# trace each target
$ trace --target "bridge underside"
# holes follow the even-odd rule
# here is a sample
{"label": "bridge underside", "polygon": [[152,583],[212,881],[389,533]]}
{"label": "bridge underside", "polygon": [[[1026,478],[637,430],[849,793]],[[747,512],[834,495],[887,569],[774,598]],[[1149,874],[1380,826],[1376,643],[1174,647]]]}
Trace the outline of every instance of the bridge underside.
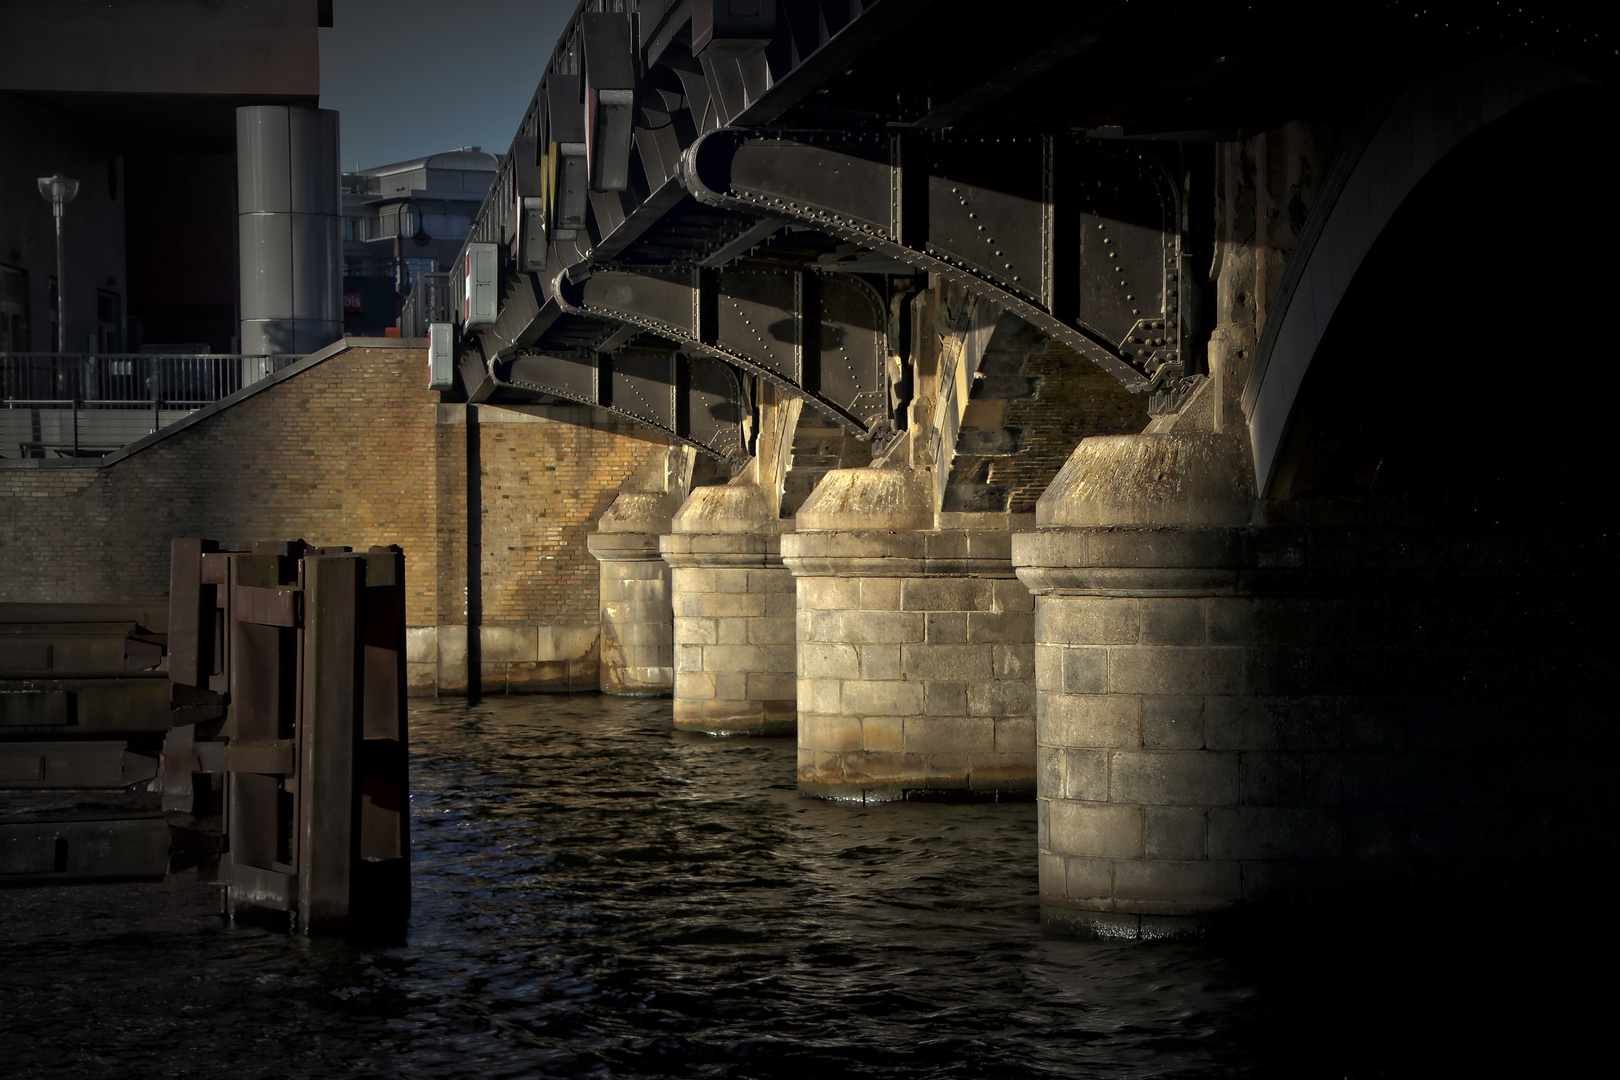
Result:
{"label": "bridge underside", "polygon": [[[1235,905],[1483,885],[1501,857],[1530,865],[1613,844],[1592,826],[1615,800],[1592,740],[1613,709],[1597,700],[1601,611],[1522,490],[1561,467],[1541,453],[1494,473],[1490,391],[1523,376],[1492,347],[1538,337],[1540,312],[1515,301],[1593,303],[1568,282],[1606,280],[1577,224],[1524,250],[1483,240],[1482,221],[1511,189],[1479,178],[1511,174],[1521,196],[1558,203],[1562,181],[1500,163],[1533,160],[1611,112],[1612,60],[1584,36],[1442,5],[1418,13],[1350,11],[1327,39],[1278,4],[1129,4],[1002,19],[969,2],[777,0],[747,18],[650,0],[584,4],[557,45],[455,277],[455,396],[477,403],[583,402],[665,433],[671,455],[624,488],[591,543],[602,569],[605,690],[674,694],[676,726],[715,733],[796,733],[803,791],[870,800],[929,795],[1039,798],[1042,902],[1054,926],[1130,935],[1181,931]],[[1602,537],[1579,534],[1580,572],[1607,574]],[[1453,202],[1467,209],[1444,241],[1424,232]],[[1535,776],[1514,766],[1524,737],[1538,745]],[[1575,506],[1581,484],[1559,484],[1555,502]]]}

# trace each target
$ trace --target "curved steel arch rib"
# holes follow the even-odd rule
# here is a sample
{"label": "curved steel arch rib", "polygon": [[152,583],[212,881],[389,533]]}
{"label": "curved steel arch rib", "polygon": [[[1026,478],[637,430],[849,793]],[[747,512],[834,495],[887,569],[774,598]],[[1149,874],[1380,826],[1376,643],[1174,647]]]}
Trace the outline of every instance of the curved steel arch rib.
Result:
{"label": "curved steel arch rib", "polygon": [[809,401],[857,436],[868,437],[888,418],[887,360],[889,353],[887,313],[880,297],[865,283],[845,275],[823,275],[808,271],[690,268],[617,267],[595,270],[576,283],[559,274],[552,287],[560,307],[577,314],[614,320],[659,335],[689,352],[697,352],[756,374]]}
{"label": "curved steel arch rib", "polygon": [[1183,373],[1180,310],[1178,192],[1158,164],[1136,149],[1083,146],[1049,136],[965,136],[933,132],[896,134],[750,133],[725,129],[701,137],[683,157],[683,180],[700,204],[778,214],[951,280],[1059,339],[1109,372],[1134,393],[1152,389]]}

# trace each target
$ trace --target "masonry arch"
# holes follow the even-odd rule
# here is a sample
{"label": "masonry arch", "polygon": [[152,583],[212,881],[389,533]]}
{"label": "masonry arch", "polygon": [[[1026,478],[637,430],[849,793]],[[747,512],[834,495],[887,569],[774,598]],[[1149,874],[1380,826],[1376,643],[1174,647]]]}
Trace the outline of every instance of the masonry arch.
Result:
{"label": "masonry arch", "polygon": [[[1391,356],[1401,333],[1417,334],[1411,345],[1428,358],[1429,370],[1383,371],[1375,381],[1379,393],[1410,397],[1457,386],[1467,364],[1446,358],[1445,330],[1454,320],[1437,300],[1460,275],[1479,270],[1435,248],[1434,221],[1464,224],[1463,211],[1483,214],[1471,228],[1516,251],[1537,231],[1534,218],[1546,208],[1529,203],[1500,181],[1509,172],[1534,185],[1540,198],[1558,198],[1551,176],[1562,175],[1566,201],[1572,188],[1567,178],[1585,159],[1586,149],[1547,138],[1547,123],[1573,134],[1572,111],[1582,111],[1600,91],[1572,72],[1523,57],[1501,57],[1472,64],[1409,88],[1342,153],[1326,183],[1275,299],[1243,394],[1259,491],[1273,493],[1284,465],[1286,442],[1298,440],[1302,391],[1330,330],[1349,321],[1341,315],[1354,288],[1373,289],[1364,283],[1368,261],[1381,248],[1386,268],[1415,261],[1389,251],[1403,244],[1421,244],[1437,260],[1415,294],[1356,315],[1389,325],[1380,352]],[[1539,261],[1532,255],[1529,267],[1506,267],[1492,257],[1493,278],[1524,278]],[[1397,307],[1409,313],[1415,304],[1426,309],[1423,319],[1391,318]],[[1425,189],[1434,193],[1418,212],[1407,205]],[[1459,169],[1451,160],[1465,147],[1473,164]],[[1535,149],[1514,145],[1509,132],[1535,143]],[[1464,238],[1468,229],[1446,227],[1453,238]],[[1456,185],[1448,193],[1437,172]]]}

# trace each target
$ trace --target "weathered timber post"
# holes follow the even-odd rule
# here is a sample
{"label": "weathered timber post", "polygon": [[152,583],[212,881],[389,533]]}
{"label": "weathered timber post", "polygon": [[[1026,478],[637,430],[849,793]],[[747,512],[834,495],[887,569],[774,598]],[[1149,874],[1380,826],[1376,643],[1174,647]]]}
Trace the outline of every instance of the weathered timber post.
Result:
{"label": "weathered timber post", "polygon": [[[286,912],[300,929],[392,934],[402,929],[410,907],[404,656],[404,559],[398,548],[376,548],[361,554],[346,548],[308,549],[304,542],[254,544],[248,550],[218,551],[210,541],[176,540],[172,551],[181,648],[174,670],[176,702],[198,694],[203,684],[229,693],[223,761],[226,778],[227,849],[220,869],[230,914],[251,910]],[[177,704],[176,713],[211,706]]]}
{"label": "weathered timber post", "polygon": [[398,550],[376,549],[362,555],[324,549],[305,560],[305,584],[309,605],[304,652],[303,725],[300,766],[299,924],[306,930],[356,928],[358,919],[377,931],[401,928],[409,912],[409,871],[404,674],[404,557]]}

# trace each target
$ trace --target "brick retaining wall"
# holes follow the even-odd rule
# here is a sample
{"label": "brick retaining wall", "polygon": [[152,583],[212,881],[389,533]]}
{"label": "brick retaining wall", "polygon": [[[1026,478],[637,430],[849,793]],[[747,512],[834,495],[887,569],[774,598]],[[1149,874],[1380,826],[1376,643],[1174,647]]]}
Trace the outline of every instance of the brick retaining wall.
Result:
{"label": "brick retaining wall", "polygon": [[[412,683],[420,691],[436,684],[452,691],[466,682],[439,653],[439,627],[459,628],[465,657],[467,558],[466,406],[440,404],[440,392],[427,388],[422,342],[351,338],[315,355],[278,378],[198,412],[177,428],[142,441],[94,465],[48,460],[9,460],[0,466],[0,601],[155,601],[167,597],[170,538],[183,535],[235,540],[301,537],[314,544],[400,544],[407,553],[408,623],[435,632],[412,637]],[[594,643],[597,602],[596,566],[584,548],[584,536],[613,498],[619,484],[650,453],[663,453],[666,441],[582,407],[547,407],[527,414],[480,405],[483,614],[487,689],[565,689],[595,686],[594,645],[580,644],[586,627]],[[578,656],[540,656],[541,628],[555,628],[548,638]]]}

